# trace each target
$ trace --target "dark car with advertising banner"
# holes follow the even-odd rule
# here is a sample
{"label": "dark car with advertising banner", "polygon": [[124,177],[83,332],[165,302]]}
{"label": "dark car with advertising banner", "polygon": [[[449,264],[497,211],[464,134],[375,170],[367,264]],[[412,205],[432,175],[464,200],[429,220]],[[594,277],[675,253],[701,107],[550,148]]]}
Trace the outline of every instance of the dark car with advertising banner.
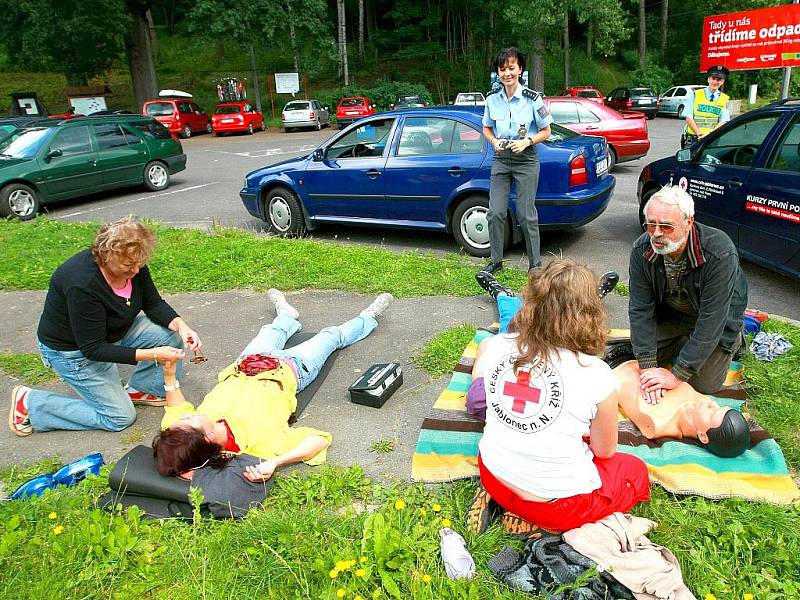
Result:
{"label": "dark car with advertising banner", "polygon": [[688,148],[679,151],[676,156],[655,161],[644,168],[638,180],[639,216],[641,223],[644,204],[662,186],[668,184],[680,185],[695,199],[695,220],[723,230],[731,237],[743,258],[794,278],[800,278],[800,100],[787,100],[746,113],[725,124]]}

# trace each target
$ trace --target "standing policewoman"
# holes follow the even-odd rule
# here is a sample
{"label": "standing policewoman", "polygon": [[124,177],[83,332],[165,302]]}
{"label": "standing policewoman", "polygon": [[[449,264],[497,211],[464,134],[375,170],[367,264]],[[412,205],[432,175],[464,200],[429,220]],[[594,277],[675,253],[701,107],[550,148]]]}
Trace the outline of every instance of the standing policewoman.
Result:
{"label": "standing policewoman", "polygon": [[488,95],[483,118],[483,133],[492,145],[495,153],[492,165],[488,220],[491,252],[491,261],[483,270],[493,273],[502,268],[505,226],[512,180],[516,183],[516,217],[525,240],[530,269],[541,264],[538,219],[535,203],[540,167],[536,149],[537,144],[547,139],[551,134],[550,124],[554,121],[543,102],[542,95],[520,84],[520,77],[525,69],[525,58],[519,50],[513,47],[502,50],[495,59],[494,66],[503,87]]}
{"label": "standing policewoman", "polygon": [[690,93],[687,97],[686,105],[679,117],[686,119],[686,125],[681,142],[683,148],[688,147],[724,123],[730,120],[730,115],[727,107],[729,96],[720,91],[730,71],[723,65],[712,66],[708,71],[708,86]]}

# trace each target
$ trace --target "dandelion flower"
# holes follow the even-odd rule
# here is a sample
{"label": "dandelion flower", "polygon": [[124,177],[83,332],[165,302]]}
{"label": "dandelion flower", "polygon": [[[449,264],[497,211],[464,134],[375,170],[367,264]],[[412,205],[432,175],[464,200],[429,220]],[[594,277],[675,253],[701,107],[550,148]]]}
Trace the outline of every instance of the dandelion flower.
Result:
{"label": "dandelion flower", "polygon": [[714,594],[709,592],[710,593],[707,593],[704,599],[705,600],[717,600],[715,595]]}
{"label": "dandelion flower", "polygon": [[366,570],[362,568],[360,568],[355,571],[355,575],[359,577],[366,578]]}
{"label": "dandelion flower", "polygon": [[439,504],[437,503],[432,506],[432,508],[433,512],[437,513],[441,511],[442,510],[442,506]]}
{"label": "dandelion flower", "polygon": [[424,508],[420,508],[420,513],[422,517],[426,517],[427,515],[427,510]]}
{"label": "dandelion flower", "polygon": [[399,511],[404,509],[406,506],[405,500],[399,499],[394,504],[395,509]]}
{"label": "dandelion flower", "polygon": [[63,532],[64,528],[62,525],[57,525],[59,526],[54,527],[53,532],[55,535],[59,535]]}
{"label": "dandelion flower", "polygon": [[422,580],[426,583],[430,583],[431,581],[431,576],[427,574],[425,574],[424,576],[423,574]]}
{"label": "dandelion flower", "polygon": [[360,559],[360,563],[363,564],[367,563],[368,561],[367,557],[365,556],[361,556]]}
{"label": "dandelion flower", "polygon": [[329,572],[329,574],[330,578],[334,579],[338,576],[339,572],[339,570],[335,568]]}
{"label": "dandelion flower", "polygon": [[451,526],[452,522],[448,519],[446,518],[442,520],[441,525],[446,528]]}
{"label": "dandelion flower", "polygon": [[342,588],[338,588],[340,589],[337,589],[336,594],[338,598],[342,598],[345,596],[346,592],[346,590]]}
{"label": "dandelion flower", "polygon": [[743,596],[743,600],[753,600],[754,598],[753,594],[749,593],[745,593]]}
{"label": "dandelion flower", "polygon": [[364,600],[360,595],[356,595],[354,598],[354,600]]}
{"label": "dandelion flower", "polygon": [[49,520],[53,520],[57,518],[57,513],[55,512],[50,512],[48,516]]}

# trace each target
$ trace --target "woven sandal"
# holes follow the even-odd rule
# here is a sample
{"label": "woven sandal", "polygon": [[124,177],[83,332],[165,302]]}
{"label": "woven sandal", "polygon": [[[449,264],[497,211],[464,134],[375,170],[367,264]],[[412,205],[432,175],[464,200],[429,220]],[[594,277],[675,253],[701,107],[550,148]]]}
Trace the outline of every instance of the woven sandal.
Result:
{"label": "woven sandal", "polygon": [[466,515],[466,521],[468,530],[474,533],[484,533],[500,513],[501,508],[480,484]]}

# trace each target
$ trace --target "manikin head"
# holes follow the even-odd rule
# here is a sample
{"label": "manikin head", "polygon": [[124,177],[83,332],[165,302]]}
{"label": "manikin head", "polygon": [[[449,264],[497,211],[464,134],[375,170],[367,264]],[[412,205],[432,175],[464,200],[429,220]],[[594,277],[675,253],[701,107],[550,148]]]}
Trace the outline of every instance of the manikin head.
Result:
{"label": "manikin head", "polygon": [[691,410],[685,411],[683,415],[689,430],[684,433],[699,440],[706,449],[718,456],[725,457],[735,457],[747,450],[750,444],[750,432],[748,424],[740,412],[732,408],[721,406],[710,398],[701,396]]}
{"label": "manikin head", "polygon": [[649,199],[644,208],[645,228],[650,238],[652,248],[658,254],[679,257],[685,249],[689,233],[694,222],[694,202],[690,195],[678,186],[665,186]]}

